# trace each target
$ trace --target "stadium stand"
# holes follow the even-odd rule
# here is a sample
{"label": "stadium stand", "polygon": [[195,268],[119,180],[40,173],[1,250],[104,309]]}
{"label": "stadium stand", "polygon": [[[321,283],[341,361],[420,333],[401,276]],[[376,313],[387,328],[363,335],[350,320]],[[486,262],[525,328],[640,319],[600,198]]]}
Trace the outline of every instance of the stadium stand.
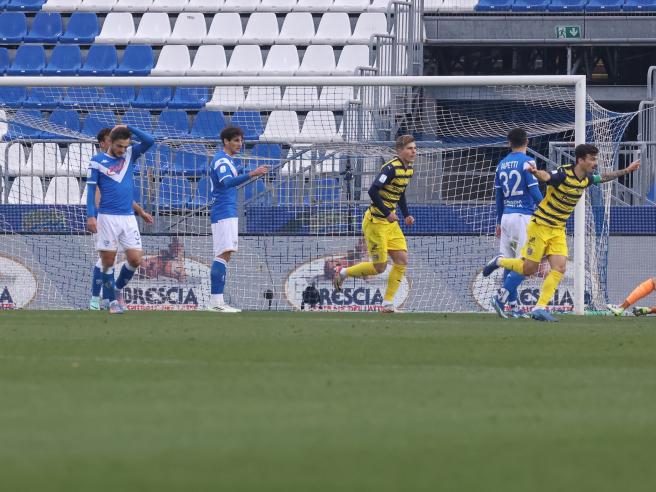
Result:
{"label": "stadium stand", "polygon": [[4,12],[0,14],[0,41],[7,43],[20,43],[27,34],[27,20],[25,16],[22,12]]}
{"label": "stadium stand", "polygon": [[221,131],[226,125],[225,119],[223,113],[219,111],[200,110],[197,114],[193,122],[191,130],[191,136],[202,139],[216,139],[216,135],[219,135]]}
{"label": "stadium stand", "polygon": [[241,75],[245,76],[250,75],[256,75],[263,69],[262,54],[261,49],[259,45],[237,45],[233,51],[227,66],[224,72],[225,75]]}
{"label": "stadium stand", "polygon": [[217,76],[223,74],[227,68],[227,61],[224,47],[217,45],[203,45],[198,48],[190,69],[187,71],[187,75],[210,76]]}
{"label": "stadium stand", "polygon": [[32,22],[31,28],[23,40],[24,42],[39,43],[56,43],[62,34],[63,28],[61,15],[58,13],[38,12]]}
{"label": "stadium stand", "polygon": [[151,75],[172,76],[181,76],[191,69],[191,60],[189,50],[186,45],[166,45],[161,50],[155,66],[151,72]]}
{"label": "stadium stand", "polygon": [[59,87],[51,88],[32,87],[28,91],[28,96],[23,105],[24,108],[47,110],[56,109],[63,105],[63,102],[65,98],[65,90]]}
{"label": "stadium stand", "polygon": [[241,43],[246,43],[262,45],[270,45],[274,43],[278,37],[279,31],[277,18],[274,13],[268,13],[256,12],[250,16],[242,37],[239,41]]}
{"label": "stadium stand", "polygon": [[132,14],[127,12],[111,12],[106,17],[101,31],[95,41],[97,43],[124,44],[128,44],[135,36],[136,32]]}
{"label": "stadium stand", "polygon": [[235,111],[239,108],[244,108],[245,96],[243,86],[223,86],[215,88],[211,98],[206,107],[209,109],[216,110]]}
{"label": "stadium stand", "polygon": [[311,43],[315,35],[315,28],[312,16],[309,12],[293,12],[286,15],[283,22],[281,30],[276,42],[280,44],[306,45]]}
{"label": "stadium stand", "polygon": [[79,71],[79,75],[84,76],[108,76],[113,75],[118,65],[118,54],[115,46],[111,45],[101,45],[95,44],[90,47],[85,61]]}
{"label": "stadium stand", "polygon": [[71,15],[65,32],[60,36],[59,41],[65,43],[90,43],[94,41],[99,32],[99,23],[96,14],[92,12],[76,12]]}
{"label": "stadium stand", "polygon": [[78,45],[57,45],[52,51],[49,62],[43,70],[43,75],[60,76],[71,76],[76,75],[81,68],[82,62],[82,56],[80,48]]}
{"label": "stadium stand", "polygon": [[0,87],[0,102],[3,106],[7,106],[11,108],[20,108],[25,100],[27,96],[27,89],[24,87]]}
{"label": "stadium stand", "polygon": [[238,43],[242,39],[243,33],[241,19],[238,13],[217,13],[214,16],[206,37],[203,42],[209,44],[233,45]]}
{"label": "stadium stand", "polygon": [[249,88],[245,101],[241,107],[245,109],[250,109],[254,110],[258,109],[263,110],[272,110],[280,107],[282,96],[282,91],[280,87],[253,86]]}
{"label": "stadium stand", "polygon": [[341,45],[345,44],[352,35],[349,17],[347,13],[341,12],[323,13],[313,42],[320,44],[326,44]]}
{"label": "stadium stand", "polygon": [[80,200],[80,185],[77,179],[74,177],[57,176],[51,179],[46,191],[43,203],[45,204],[58,205],[66,205],[79,204]]}
{"label": "stadium stand", "polygon": [[314,76],[329,75],[335,71],[335,54],[332,46],[328,45],[312,45],[307,47],[299,68],[296,72],[296,75],[309,76]]}
{"label": "stadium stand", "polygon": [[115,75],[126,76],[144,76],[149,74],[154,65],[153,58],[153,51],[151,46],[145,45],[129,45],[125,50],[123,54],[123,58],[114,72]]}
{"label": "stadium stand", "polygon": [[189,123],[187,113],[186,111],[178,110],[163,110],[159,116],[154,131],[154,135],[158,138],[185,138],[189,136]]}
{"label": "stadium stand", "polygon": [[148,12],[142,15],[137,32],[130,41],[135,43],[156,44],[162,44],[166,42],[171,35],[171,27],[169,17],[167,13],[159,12]]}
{"label": "stadium stand", "polygon": [[189,12],[178,15],[171,36],[167,39],[167,43],[189,44],[196,45],[202,43],[206,38],[207,34],[207,30],[205,18],[202,13],[193,13]]}
{"label": "stadium stand", "polygon": [[34,176],[18,176],[12,183],[7,199],[7,204],[43,204],[43,187],[41,178]]}
{"label": "stadium stand", "polygon": [[10,11],[13,10],[29,12],[36,11],[40,10],[46,1],[47,0],[9,0],[6,5],[6,9]]}
{"label": "stadium stand", "polygon": [[47,0],[47,2],[43,5],[42,10],[47,11],[59,12],[63,13],[68,12],[73,12],[77,10],[82,4],[82,0]]}
{"label": "stadium stand", "polygon": [[286,75],[295,73],[299,68],[299,58],[296,46],[292,45],[276,45],[271,47],[266,60],[260,74],[265,76]]}
{"label": "stadium stand", "polygon": [[203,108],[209,100],[209,92],[207,88],[191,87],[177,87],[173,97],[168,103],[169,108],[187,109],[190,110]]}
{"label": "stadium stand", "polygon": [[10,66],[6,71],[7,75],[40,75],[45,67],[45,50],[43,46],[35,45],[20,45],[16,51],[13,63]]}

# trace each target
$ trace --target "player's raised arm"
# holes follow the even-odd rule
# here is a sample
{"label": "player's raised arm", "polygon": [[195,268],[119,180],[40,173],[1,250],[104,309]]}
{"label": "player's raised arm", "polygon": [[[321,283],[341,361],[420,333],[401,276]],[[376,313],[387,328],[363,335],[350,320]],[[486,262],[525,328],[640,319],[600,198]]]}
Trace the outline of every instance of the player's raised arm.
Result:
{"label": "player's raised arm", "polygon": [[127,126],[127,129],[141,142],[138,144],[133,144],[133,159],[135,159],[139,156],[146,152],[155,142],[154,137],[148,133],[141,130],[135,127],[131,126]]}
{"label": "player's raised arm", "polygon": [[613,171],[606,173],[602,173],[596,181],[595,185],[596,184],[610,181],[638,170],[642,162],[638,159],[625,168],[621,170]]}
{"label": "player's raised arm", "polygon": [[552,176],[550,173],[544,170],[540,170],[534,165],[528,165],[526,169],[529,173],[536,177],[539,180],[543,182],[548,182],[551,180]]}

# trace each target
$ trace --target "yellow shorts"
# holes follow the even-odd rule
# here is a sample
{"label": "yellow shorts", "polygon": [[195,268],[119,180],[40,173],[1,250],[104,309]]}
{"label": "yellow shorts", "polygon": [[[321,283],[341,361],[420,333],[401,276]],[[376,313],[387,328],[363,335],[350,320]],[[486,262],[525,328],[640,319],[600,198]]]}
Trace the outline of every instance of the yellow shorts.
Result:
{"label": "yellow shorts", "polygon": [[368,210],[364,216],[362,224],[362,230],[366,241],[370,259],[374,263],[387,263],[387,252],[397,250],[407,251],[407,246],[405,237],[397,221],[392,223],[373,218]]}
{"label": "yellow shorts", "polygon": [[565,228],[556,228],[538,224],[531,220],[527,227],[527,240],[521,252],[523,258],[540,263],[544,256],[555,255],[568,256],[568,251]]}

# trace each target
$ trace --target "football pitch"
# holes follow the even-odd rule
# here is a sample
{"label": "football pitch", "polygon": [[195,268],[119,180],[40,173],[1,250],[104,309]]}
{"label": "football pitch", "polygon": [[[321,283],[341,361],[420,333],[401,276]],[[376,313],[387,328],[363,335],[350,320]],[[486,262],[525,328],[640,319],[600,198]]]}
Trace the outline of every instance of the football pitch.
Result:
{"label": "football pitch", "polygon": [[24,312],[0,312],[0,480],[5,491],[346,491],[654,491],[656,477],[656,319],[564,316],[557,325],[524,320],[501,320],[491,315],[259,313],[224,315],[209,313],[131,313],[121,316],[84,312]]}

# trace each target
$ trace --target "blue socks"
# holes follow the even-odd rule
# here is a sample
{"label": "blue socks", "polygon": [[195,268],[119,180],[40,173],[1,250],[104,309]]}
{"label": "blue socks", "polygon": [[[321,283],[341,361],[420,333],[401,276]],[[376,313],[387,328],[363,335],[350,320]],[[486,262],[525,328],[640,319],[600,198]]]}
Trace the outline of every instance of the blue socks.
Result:
{"label": "blue socks", "polygon": [[513,271],[511,271],[505,278],[503,285],[503,287],[508,293],[507,302],[512,303],[517,302],[517,290],[520,284],[521,284],[525,277]]}
{"label": "blue socks", "polygon": [[92,297],[99,297],[103,283],[103,279],[102,266],[101,259],[96,264],[93,269],[91,293]]}
{"label": "blue socks", "polygon": [[120,273],[116,282],[116,289],[123,289],[132,278],[137,268],[131,266],[129,263],[125,263],[122,267]]}
{"label": "blue socks", "polygon": [[114,269],[115,268],[111,267],[102,273],[103,283],[103,299],[106,299],[111,302],[115,300],[115,288]]}
{"label": "blue socks", "polygon": [[227,263],[224,259],[220,258],[215,258],[212,264],[211,271],[211,294],[216,295],[223,294],[225,286],[227,267]]}

